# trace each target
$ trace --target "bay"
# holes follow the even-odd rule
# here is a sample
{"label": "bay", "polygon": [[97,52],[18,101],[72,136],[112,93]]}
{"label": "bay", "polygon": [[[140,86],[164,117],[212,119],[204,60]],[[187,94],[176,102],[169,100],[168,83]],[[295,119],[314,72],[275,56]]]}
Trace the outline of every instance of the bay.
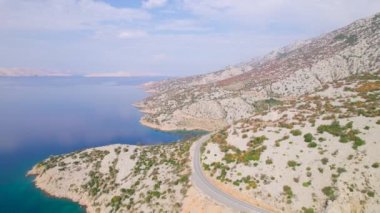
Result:
{"label": "bay", "polygon": [[139,87],[142,83],[154,80],[158,80],[162,78],[94,78],[72,77],[28,77],[26,78],[0,78],[0,212],[84,212],[83,208],[69,200],[53,198],[36,188],[33,184],[33,177],[25,177],[26,172],[35,164],[51,155],[62,154],[87,148],[117,143],[126,144],[155,144],[178,141],[189,133],[172,132],[172,133],[158,131],[142,126],[139,122],[141,114],[132,104],[148,95]]}

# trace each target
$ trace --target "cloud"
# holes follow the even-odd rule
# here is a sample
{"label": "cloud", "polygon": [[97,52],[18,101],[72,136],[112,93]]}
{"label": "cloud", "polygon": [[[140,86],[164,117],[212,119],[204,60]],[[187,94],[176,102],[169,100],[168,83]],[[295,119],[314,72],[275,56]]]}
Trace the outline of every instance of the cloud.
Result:
{"label": "cloud", "polygon": [[208,29],[209,28],[200,25],[197,21],[190,19],[178,19],[176,20],[172,20],[164,22],[160,24],[156,27],[156,30],[163,31],[207,31]]}
{"label": "cloud", "polygon": [[4,67],[24,67],[38,70],[42,69],[53,70],[69,70],[74,74],[122,70],[129,70],[131,74],[139,74],[141,70],[147,70],[164,75],[188,75],[196,73],[212,71],[265,53],[297,40],[309,38],[345,25],[359,18],[366,17],[380,10],[380,0],[220,0],[141,0],[141,7],[129,0],[123,0],[134,7],[119,7],[108,4],[109,0],[0,0],[0,64]]}
{"label": "cloud", "polygon": [[32,0],[34,1],[20,0],[16,1],[12,0],[0,0],[0,29],[13,30],[56,30],[60,31],[67,30],[79,30],[98,29],[105,25],[117,25],[130,23],[131,21],[138,20],[146,20],[150,18],[150,15],[145,11],[139,9],[123,8],[116,8],[104,2],[95,0]]}
{"label": "cloud", "polygon": [[146,37],[148,35],[145,31],[139,30],[127,30],[129,31],[124,31],[119,33],[118,36],[119,38],[124,39],[132,39]]}
{"label": "cloud", "polygon": [[163,53],[161,53],[153,55],[152,60],[153,58],[153,62],[160,63],[165,62],[169,60],[170,60],[170,58],[167,54]]}
{"label": "cloud", "polygon": [[380,0],[307,0],[309,1],[301,0],[233,0],[182,0],[183,7],[191,13],[204,19],[220,22],[232,23],[250,27],[264,27],[262,28],[272,27],[273,25],[280,26],[290,29],[295,29],[292,27],[302,28],[309,31],[312,28],[317,31],[330,29],[350,23],[356,19],[374,14],[380,10]]}
{"label": "cloud", "polygon": [[167,0],[147,0],[143,1],[143,8],[150,9],[162,7],[166,5],[167,4]]}

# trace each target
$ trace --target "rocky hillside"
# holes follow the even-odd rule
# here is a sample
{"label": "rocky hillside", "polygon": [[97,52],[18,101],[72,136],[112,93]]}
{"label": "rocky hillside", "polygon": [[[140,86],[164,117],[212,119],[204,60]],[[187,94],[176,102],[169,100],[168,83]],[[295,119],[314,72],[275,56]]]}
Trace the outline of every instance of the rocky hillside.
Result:
{"label": "rocky hillside", "polygon": [[276,106],[256,114],[248,119],[237,122],[213,135],[209,141],[202,147],[202,160],[204,169],[211,179],[222,189],[231,194],[237,194],[241,197],[259,200],[277,209],[281,212],[303,212],[307,213],[320,212],[363,212],[372,213],[379,212],[380,206],[380,139],[380,71],[372,75],[368,74],[351,77],[328,84],[315,93],[292,100],[278,102]]}
{"label": "rocky hillside", "polygon": [[184,129],[195,129],[214,130],[232,123],[237,120],[249,117],[254,113],[272,104],[269,100],[274,98],[282,100],[312,92],[327,82],[332,82],[348,76],[366,72],[376,72],[380,67],[380,13],[371,17],[357,21],[347,26],[316,38],[288,46],[257,59],[208,74],[178,79],[164,81],[147,85],[153,95],[137,105],[146,115],[142,118],[142,123],[151,127],[165,130]]}
{"label": "rocky hillside", "polygon": [[192,140],[179,143],[164,145],[149,146],[115,145],[89,149],[59,156],[53,156],[35,166],[28,174],[36,176],[35,181],[37,187],[54,196],[70,199],[77,202],[86,207],[87,212],[154,212],[179,212],[182,208],[185,197],[191,184],[189,178],[191,170],[189,164],[189,150]]}

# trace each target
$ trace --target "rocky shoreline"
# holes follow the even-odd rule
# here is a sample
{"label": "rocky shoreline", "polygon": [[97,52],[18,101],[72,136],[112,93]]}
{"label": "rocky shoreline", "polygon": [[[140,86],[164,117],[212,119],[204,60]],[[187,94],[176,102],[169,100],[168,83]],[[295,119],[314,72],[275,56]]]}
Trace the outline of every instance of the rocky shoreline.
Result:
{"label": "rocky shoreline", "polygon": [[52,189],[51,189],[41,181],[41,179],[37,176],[39,176],[39,172],[37,172],[35,167],[32,168],[32,169],[27,172],[27,176],[29,176],[33,177],[33,182],[36,188],[40,189],[42,191],[47,195],[54,198],[61,199],[66,199],[79,204],[86,212],[91,213],[96,213],[95,209],[91,208],[90,202],[87,200],[83,199],[79,199],[73,194],[68,194],[63,196],[59,194],[56,190]]}
{"label": "rocky shoreline", "polygon": [[166,211],[180,211],[188,190],[191,186],[189,178],[191,171],[189,164],[189,150],[193,140],[181,141],[183,142],[161,145],[144,146],[124,145],[119,144],[87,149],[82,151],[51,157],[34,166],[27,174],[33,176],[35,186],[53,197],[69,199],[85,207],[86,211],[91,213],[121,211],[139,211],[150,212],[155,209]]}

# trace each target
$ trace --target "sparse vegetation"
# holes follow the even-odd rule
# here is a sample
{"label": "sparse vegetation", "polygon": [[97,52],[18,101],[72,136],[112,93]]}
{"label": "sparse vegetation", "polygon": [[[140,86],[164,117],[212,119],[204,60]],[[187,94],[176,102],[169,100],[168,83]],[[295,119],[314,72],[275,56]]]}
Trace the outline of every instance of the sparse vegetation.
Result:
{"label": "sparse vegetation", "polygon": [[325,187],[322,189],[322,191],[326,197],[327,196],[330,200],[334,200],[336,195],[335,194],[335,189],[333,187],[329,186]]}
{"label": "sparse vegetation", "polygon": [[374,197],[375,195],[376,194],[372,191],[368,191],[367,194],[369,197]]}
{"label": "sparse vegetation", "polygon": [[297,129],[295,130],[291,130],[290,133],[294,136],[300,136],[302,134],[301,130]]}
{"label": "sparse vegetation", "polygon": [[336,36],[335,39],[336,40],[343,41],[348,44],[350,45],[354,45],[358,40],[358,37],[355,35],[354,34],[350,35],[349,35],[340,34]]}
{"label": "sparse vegetation", "polygon": [[304,135],[304,141],[308,143],[312,141],[313,139],[313,135],[310,133],[308,133]]}
{"label": "sparse vegetation", "polygon": [[315,212],[313,208],[309,208],[303,207],[302,209],[303,213],[315,213]]}
{"label": "sparse vegetation", "polygon": [[302,185],[305,187],[309,187],[311,185],[311,181],[306,181],[308,182],[304,182]]}
{"label": "sparse vegetation", "polygon": [[287,162],[288,167],[295,169],[296,167],[301,165],[301,164],[293,160]]}
{"label": "sparse vegetation", "polygon": [[267,165],[268,163],[268,165],[273,163],[272,159],[268,159],[264,162],[266,162]]}
{"label": "sparse vegetation", "polygon": [[322,158],[321,161],[323,165],[325,165],[329,162],[328,158]]}
{"label": "sparse vegetation", "polygon": [[290,186],[286,185],[284,185],[283,188],[283,192],[287,199],[287,203],[290,204],[292,201],[292,199],[294,195],[292,190]]}
{"label": "sparse vegetation", "polygon": [[362,93],[366,93],[374,91],[380,90],[380,81],[376,81],[374,82],[366,82],[361,84],[360,86],[356,88],[356,91]]}
{"label": "sparse vegetation", "polygon": [[356,149],[360,146],[364,145],[365,141],[358,137],[357,134],[359,134],[359,131],[357,130],[352,129],[353,122],[352,121],[347,123],[347,124],[343,126],[342,127],[338,121],[334,121],[329,125],[320,125],[317,130],[320,134],[321,133],[327,132],[335,136],[340,137],[339,141],[342,143],[346,143],[352,141],[353,143],[353,148]]}

